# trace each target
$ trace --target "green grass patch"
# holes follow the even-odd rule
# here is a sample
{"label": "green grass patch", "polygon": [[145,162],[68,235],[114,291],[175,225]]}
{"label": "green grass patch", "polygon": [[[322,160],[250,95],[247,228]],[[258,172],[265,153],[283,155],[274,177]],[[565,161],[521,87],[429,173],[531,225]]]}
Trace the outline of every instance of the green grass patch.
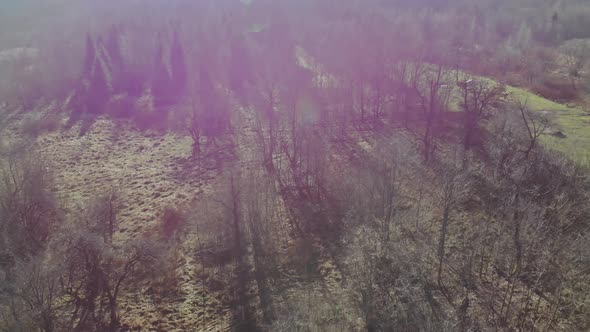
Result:
{"label": "green grass patch", "polygon": [[532,110],[536,111],[549,110],[576,110],[575,108],[571,108],[565,105],[551,101],[535,94],[529,91],[523,89],[510,86],[507,86],[507,90],[516,100],[520,100],[523,102],[527,101],[527,106]]}
{"label": "green grass patch", "polygon": [[[551,119],[552,126],[541,139],[542,143],[548,148],[561,152],[581,166],[590,167],[590,113],[578,107],[573,107],[552,101],[537,95],[525,89],[509,86],[507,86],[507,92],[510,93],[512,99],[516,101],[526,102],[529,109],[533,111],[542,112]],[[458,111],[460,108],[461,97],[457,94],[451,98],[451,108]],[[489,78],[473,76],[469,75],[475,79],[484,80],[494,84],[496,82]],[[562,132],[566,137],[559,137],[553,134],[558,131]]]}
{"label": "green grass patch", "polygon": [[[512,87],[507,88],[515,100],[526,101],[529,108],[534,111],[540,111],[545,112],[552,120],[553,127],[547,134],[542,137],[542,142],[547,147],[562,152],[582,166],[590,166],[590,114],[579,108],[569,106],[551,101],[537,95],[529,91],[523,89]],[[560,131],[567,137],[563,138],[550,134],[556,131]]]}

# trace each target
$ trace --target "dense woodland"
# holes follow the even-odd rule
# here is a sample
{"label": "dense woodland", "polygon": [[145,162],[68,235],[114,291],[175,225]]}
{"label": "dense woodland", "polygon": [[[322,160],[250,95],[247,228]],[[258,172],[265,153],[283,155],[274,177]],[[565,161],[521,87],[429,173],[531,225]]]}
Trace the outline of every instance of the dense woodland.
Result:
{"label": "dense woodland", "polygon": [[[0,3],[0,331],[173,331],[154,322],[134,323],[127,307],[139,298],[152,303],[184,303],[179,317],[194,316],[193,323],[175,326],[176,330],[295,331],[580,331],[590,330],[590,191],[587,167],[543,145],[543,137],[556,132],[550,115],[530,110],[528,101],[513,97],[507,86],[519,86],[549,100],[586,107],[590,88],[590,5],[582,0],[343,0],[101,1],[27,1]],[[87,136],[100,118],[119,124],[121,129],[163,136],[166,132],[191,139],[191,150],[184,161],[188,165],[214,164],[219,184],[208,194],[192,198],[191,203],[159,207],[161,211],[137,236],[123,235],[125,188],[115,187],[80,203],[55,189],[57,165],[39,151],[46,133],[73,130]],[[182,284],[196,284],[214,295],[190,298]],[[210,317],[227,317],[227,325],[210,326]],[[220,310],[204,314],[210,301]]]}

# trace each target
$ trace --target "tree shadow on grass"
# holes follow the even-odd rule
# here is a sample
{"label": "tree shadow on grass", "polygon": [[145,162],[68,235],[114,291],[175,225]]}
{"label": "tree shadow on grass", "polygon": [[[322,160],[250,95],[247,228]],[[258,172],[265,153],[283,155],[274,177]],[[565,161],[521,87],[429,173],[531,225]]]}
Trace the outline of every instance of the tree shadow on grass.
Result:
{"label": "tree shadow on grass", "polygon": [[98,116],[88,113],[74,113],[70,115],[70,116],[65,126],[65,130],[69,130],[73,128],[76,124],[80,123],[80,127],[79,134],[80,137],[85,136],[92,127],[92,126],[97,120]]}

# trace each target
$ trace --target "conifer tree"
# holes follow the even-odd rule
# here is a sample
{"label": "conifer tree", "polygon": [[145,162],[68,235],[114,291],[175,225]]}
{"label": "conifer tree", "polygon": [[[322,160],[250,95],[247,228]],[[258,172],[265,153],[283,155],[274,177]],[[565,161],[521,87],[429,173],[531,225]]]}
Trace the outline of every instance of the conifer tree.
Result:
{"label": "conifer tree", "polygon": [[245,84],[251,81],[252,77],[250,56],[244,42],[239,36],[233,39],[231,46],[231,57],[229,67],[229,75],[231,87],[238,95],[242,95],[244,92]]}
{"label": "conifer tree", "polygon": [[103,41],[103,39],[99,37],[96,43],[96,65],[101,65],[102,67],[108,89],[112,91],[113,82],[114,78],[113,77],[114,72],[113,63],[112,59],[109,53],[106,45]]}
{"label": "conifer tree", "polygon": [[104,107],[110,96],[110,90],[108,77],[106,71],[108,70],[105,55],[104,45],[99,37],[95,45],[91,46],[93,51],[92,56],[93,62],[85,78],[85,82],[82,86],[79,91],[81,98],[83,98],[86,112],[94,114],[98,114],[102,112]]}
{"label": "conifer tree", "polygon": [[[122,32],[121,28],[114,28],[111,30],[110,41],[107,41],[107,47],[110,51],[112,60],[115,65],[114,84],[113,88],[117,93],[126,92],[129,96],[138,97],[143,92],[144,84],[149,77],[147,77],[144,68],[141,68],[136,61],[132,61],[134,57],[128,37]],[[114,34],[116,35],[116,40],[113,40]]]}
{"label": "conifer tree", "polygon": [[184,51],[179,38],[177,30],[174,33],[173,41],[171,49],[170,60],[172,75],[173,86],[175,95],[181,95],[186,87],[187,81],[187,71],[186,67]]}
{"label": "conifer tree", "polygon": [[97,57],[97,62],[96,60],[92,71],[92,75],[88,91],[87,104],[87,109],[90,113],[97,114],[102,113],[104,106],[107,102],[110,95],[109,87],[108,82],[103,63]]}
{"label": "conifer tree", "polygon": [[171,91],[170,87],[171,85],[171,78],[164,62],[163,55],[163,48],[160,40],[158,43],[154,59],[154,74],[152,80],[152,93],[155,100],[155,104],[158,106],[165,106],[170,103]]}
{"label": "conifer tree", "polygon": [[225,104],[216,90],[213,80],[207,68],[202,64],[199,69],[199,84],[198,84],[200,104],[202,112],[203,134],[209,138],[214,140],[223,134],[229,126],[229,113]]}
{"label": "conifer tree", "polygon": [[96,52],[92,38],[88,32],[86,39],[86,50],[85,55],[84,62],[81,75],[81,79],[88,79],[91,74],[94,63],[96,59]]}
{"label": "conifer tree", "polygon": [[113,25],[109,31],[105,45],[106,52],[107,52],[110,60],[111,76],[111,81],[114,92],[122,92],[124,89],[124,85],[123,83],[124,79],[123,75],[125,70],[124,66],[124,62],[121,50],[120,39],[120,31],[117,26]]}

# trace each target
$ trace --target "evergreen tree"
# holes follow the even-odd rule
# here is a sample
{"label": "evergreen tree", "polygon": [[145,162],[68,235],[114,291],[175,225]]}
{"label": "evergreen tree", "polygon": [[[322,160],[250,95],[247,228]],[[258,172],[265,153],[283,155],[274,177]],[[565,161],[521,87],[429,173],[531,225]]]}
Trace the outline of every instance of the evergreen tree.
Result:
{"label": "evergreen tree", "polygon": [[119,82],[118,83],[120,88],[122,92],[126,92],[129,96],[138,97],[142,93],[144,82],[144,77],[137,71],[133,70],[129,67],[125,67],[124,71],[121,73]]}
{"label": "evergreen tree", "polygon": [[136,97],[140,96],[143,90],[146,79],[145,70],[141,70],[137,64],[132,61],[134,57],[130,48],[130,42],[125,34],[118,28],[114,27],[111,32],[107,46],[108,49],[115,67],[114,80],[114,90],[119,93],[125,92],[130,96]]}
{"label": "evergreen tree", "polygon": [[239,36],[233,39],[231,46],[231,58],[229,66],[229,75],[231,88],[241,97],[244,93],[245,84],[252,81],[251,64],[250,56],[244,42]]}
{"label": "evergreen tree", "polygon": [[122,82],[124,80],[123,75],[124,69],[124,62],[121,50],[120,39],[120,32],[117,26],[113,25],[109,31],[105,45],[106,51],[110,60],[111,76],[111,81],[114,92],[121,92],[124,90]]}
{"label": "evergreen tree", "polygon": [[92,75],[88,91],[87,92],[87,111],[94,114],[98,114],[102,112],[105,104],[107,103],[110,94],[107,77],[105,71],[105,67],[98,57],[96,61],[92,71]]}
{"label": "evergreen tree", "polygon": [[204,65],[201,65],[199,71],[199,95],[202,102],[206,105],[212,103],[214,94],[214,85],[208,70]]}
{"label": "evergreen tree", "polygon": [[121,51],[120,38],[120,29],[114,25],[110,28],[105,45],[105,46],[111,59],[113,67],[122,67],[123,63],[123,59]]}
{"label": "evergreen tree", "polygon": [[187,81],[187,71],[186,67],[184,51],[181,44],[177,31],[175,31],[172,44],[170,58],[171,69],[172,73],[172,77],[174,92],[177,95],[181,95],[186,87]]}
{"label": "evergreen tree", "polygon": [[95,48],[94,43],[90,34],[87,34],[86,41],[86,49],[83,67],[81,75],[82,80],[90,77],[92,70],[94,64],[96,59],[96,52]]}
{"label": "evergreen tree", "polygon": [[114,79],[113,75],[114,73],[113,62],[111,58],[107,48],[102,38],[99,37],[96,44],[96,65],[102,66],[102,68],[107,86],[112,92],[113,83]]}
{"label": "evergreen tree", "polygon": [[93,114],[98,114],[102,112],[105,105],[109,99],[111,93],[109,85],[108,70],[108,57],[103,41],[99,38],[96,42],[96,45],[92,47],[93,53],[92,57],[93,61],[87,75],[87,83],[83,84],[82,88],[79,90],[80,96],[84,102],[86,111]]}
{"label": "evergreen tree", "polygon": [[163,55],[163,48],[159,40],[157,45],[154,60],[154,74],[152,80],[152,94],[155,100],[155,104],[158,106],[164,106],[169,105],[171,98],[171,78],[164,62]]}
{"label": "evergreen tree", "polygon": [[220,96],[215,89],[214,83],[208,70],[204,65],[201,65],[199,69],[199,98],[202,111],[203,129],[203,134],[211,139],[215,139],[222,135],[229,126],[229,112]]}

